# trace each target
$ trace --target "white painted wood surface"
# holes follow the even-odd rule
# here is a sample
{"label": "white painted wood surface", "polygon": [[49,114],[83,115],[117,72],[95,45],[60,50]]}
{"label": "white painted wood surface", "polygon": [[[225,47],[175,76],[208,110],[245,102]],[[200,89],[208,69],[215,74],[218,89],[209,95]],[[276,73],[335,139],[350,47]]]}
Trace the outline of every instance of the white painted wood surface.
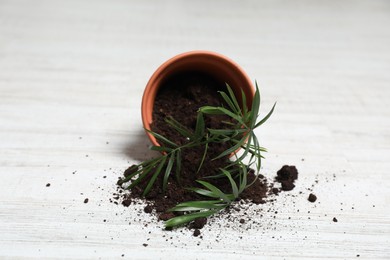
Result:
{"label": "white painted wood surface", "polygon": [[[0,0],[0,258],[19,259],[26,258],[91,259],[125,258],[138,259],[212,259],[354,259],[390,259],[390,173],[390,1],[166,1],[52,1]],[[258,209],[264,216],[249,228],[236,222],[226,227],[226,218],[215,219],[202,231],[203,239],[195,238],[188,231],[163,232],[161,223],[139,212],[142,206],[125,208],[109,203],[116,179],[128,165],[151,156],[147,149],[148,141],[143,133],[140,116],[140,101],[145,84],[158,65],[175,54],[192,49],[214,50],[229,56],[243,66],[251,77],[258,80],[262,88],[264,114],[274,101],[279,101],[274,116],[260,131],[262,144],[269,149],[262,173],[270,177],[284,164],[295,164],[300,172],[297,188],[288,195],[282,194],[275,203],[251,208],[248,214]],[[318,179],[319,183],[313,187],[319,202],[312,204],[307,202],[308,188]],[[144,228],[144,219],[151,222]]]}

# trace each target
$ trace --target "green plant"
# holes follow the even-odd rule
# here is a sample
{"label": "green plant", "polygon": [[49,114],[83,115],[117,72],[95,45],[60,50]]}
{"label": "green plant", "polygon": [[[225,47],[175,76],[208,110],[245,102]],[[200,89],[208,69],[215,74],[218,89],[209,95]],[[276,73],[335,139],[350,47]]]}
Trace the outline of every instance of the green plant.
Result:
{"label": "green plant", "polygon": [[[191,201],[178,204],[168,211],[185,213],[165,222],[165,227],[173,227],[187,223],[197,218],[210,216],[227,207],[240,196],[242,192],[256,181],[257,177],[249,184],[247,182],[248,168],[255,164],[259,172],[261,165],[262,153],[267,150],[260,145],[254,130],[266,122],[273,113],[276,103],[264,118],[257,120],[260,107],[260,93],[256,82],[256,89],[251,108],[247,107],[246,96],[241,90],[241,106],[230,87],[227,84],[227,93],[220,92],[226,106],[206,106],[199,108],[196,125],[193,131],[188,129],[171,117],[166,118],[166,122],[188,141],[184,144],[180,145],[155,132],[149,131],[159,142],[162,146],[152,146],[151,149],[162,152],[161,156],[141,163],[133,168],[133,172],[117,182],[120,185],[131,182],[126,188],[130,190],[146,178],[150,178],[143,192],[143,197],[148,194],[159,176],[163,173],[163,191],[165,192],[173,168],[175,168],[174,176],[180,184],[180,175],[183,149],[195,147],[203,147],[204,151],[198,167],[198,172],[202,168],[210,143],[230,143],[230,147],[213,159],[217,159],[233,155],[231,160],[226,167],[219,169],[220,174],[207,178],[228,178],[231,188],[231,193],[227,193],[205,180],[196,180],[200,187],[188,187],[187,189],[205,197],[212,198],[211,200]],[[204,115],[224,115],[230,117],[230,121],[224,121],[226,129],[206,129]],[[243,160],[249,156],[249,161],[245,164]],[[242,154],[238,154],[239,147],[243,150]]]}

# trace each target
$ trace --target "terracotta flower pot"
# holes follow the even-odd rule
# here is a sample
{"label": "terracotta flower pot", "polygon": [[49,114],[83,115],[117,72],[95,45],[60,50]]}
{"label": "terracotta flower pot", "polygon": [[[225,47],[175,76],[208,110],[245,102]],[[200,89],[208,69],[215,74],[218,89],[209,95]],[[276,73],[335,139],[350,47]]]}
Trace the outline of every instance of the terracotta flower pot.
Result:
{"label": "terracotta flower pot", "polygon": [[[158,90],[164,81],[171,76],[177,73],[188,71],[196,71],[205,73],[218,80],[227,83],[233,90],[237,98],[241,99],[241,89],[243,90],[247,98],[247,104],[250,109],[255,91],[250,79],[239,65],[227,57],[217,53],[208,51],[191,51],[177,55],[162,64],[153,74],[147,84],[143,94],[142,105],[141,111],[142,115],[143,125],[146,130],[151,130],[151,124],[153,120],[152,116],[154,103]],[[154,145],[159,146],[159,144],[153,136],[147,132],[147,134],[153,144]]]}

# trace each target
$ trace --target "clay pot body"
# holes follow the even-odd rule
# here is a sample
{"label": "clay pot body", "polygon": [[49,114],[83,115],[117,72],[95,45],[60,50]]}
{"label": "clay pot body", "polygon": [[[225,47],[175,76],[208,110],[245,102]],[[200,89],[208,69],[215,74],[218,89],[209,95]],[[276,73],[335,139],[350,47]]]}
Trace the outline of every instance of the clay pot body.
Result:
{"label": "clay pot body", "polygon": [[[192,51],[180,54],[164,62],[154,73],[149,80],[144,91],[141,110],[143,125],[146,130],[151,130],[151,124],[153,120],[152,116],[153,112],[154,101],[160,87],[165,80],[178,73],[189,71],[196,71],[204,73],[220,81],[227,83],[233,90],[238,100],[241,100],[241,89],[243,90],[247,98],[247,104],[250,109],[255,91],[250,79],[239,65],[227,57],[217,53],[208,51]],[[153,145],[159,146],[159,144],[155,138],[150,133],[146,132]]]}

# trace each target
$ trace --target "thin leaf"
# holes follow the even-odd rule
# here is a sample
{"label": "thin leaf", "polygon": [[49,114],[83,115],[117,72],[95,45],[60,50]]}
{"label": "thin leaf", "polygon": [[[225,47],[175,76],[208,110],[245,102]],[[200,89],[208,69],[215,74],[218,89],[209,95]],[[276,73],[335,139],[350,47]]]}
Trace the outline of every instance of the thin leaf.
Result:
{"label": "thin leaf", "polygon": [[[200,163],[197,170],[197,172],[198,174],[203,165],[204,161],[205,160],[208,149],[208,141],[205,145],[205,147],[203,155]],[[207,139],[207,136],[206,137]]]}
{"label": "thin leaf", "polygon": [[209,201],[192,201],[181,203],[170,209],[168,211],[172,212],[173,211],[196,211],[204,209],[220,209],[224,207],[226,207],[226,203],[221,203],[221,201],[219,200],[213,200]]}
{"label": "thin leaf", "polygon": [[126,180],[128,181],[138,174],[142,174],[143,175],[146,171],[146,174],[150,170],[157,165],[163,156],[155,158],[142,163],[137,166],[138,170],[137,171],[130,174],[126,176]]}
{"label": "thin leaf", "polygon": [[247,170],[247,166],[242,164],[242,162],[239,167],[240,167],[241,171],[240,175],[241,175],[239,187],[239,193],[243,192],[245,190],[247,183],[247,177],[248,173]]}
{"label": "thin leaf", "polygon": [[231,88],[227,83],[226,85],[230,98],[234,105],[236,109],[234,110],[232,110],[238,112],[238,114],[241,114],[241,108],[238,102],[234,93]]}
{"label": "thin leaf", "polygon": [[236,113],[240,113],[240,111],[237,111],[237,109],[230,98],[228,96],[225,92],[219,91],[221,92],[219,92],[222,97],[229,107],[230,107],[231,111],[235,112]]}
{"label": "thin leaf", "polygon": [[224,201],[228,203],[232,202],[231,201],[226,194],[223,193],[220,189],[208,182],[203,181],[199,180],[196,181],[208,189],[214,194],[216,195]]}
{"label": "thin leaf", "polygon": [[224,173],[224,174],[229,180],[231,185],[233,194],[235,198],[238,198],[239,194],[238,188],[236,183],[229,172],[227,170],[223,169],[220,170]]}
{"label": "thin leaf", "polygon": [[234,119],[243,125],[245,125],[245,124],[242,120],[242,119],[239,115],[235,114],[227,109],[222,107],[217,107],[207,106],[203,106],[205,107],[201,107],[200,110],[201,112],[206,114],[221,115],[226,115]]}
{"label": "thin leaf", "polygon": [[181,150],[179,150],[181,149],[177,150],[176,155],[176,164],[175,175],[176,179],[179,183],[181,182],[180,178],[181,168]]}
{"label": "thin leaf", "polygon": [[172,218],[165,222],[165,227],[168,228],[169,228],[185,224],[190,222],[198,218],[211,216],[217,212],[219,211],[215,210],[207,210],[209,211],[205,211],[188,214]]}
{"label": "thin leaf", "polygon": [[203,137],[205,130],[205,123],[203,115],[203,113],[199,112],[198,112],[197,116],[197,120],[195,130],[195,139],[201,139]]}
{"label": "thin leaf", "polygon": [[[135,186],[139,184],[144,178],[148,176],[148,175],[156,166],[158,162],[159,161],[157,161],[152,164],[146,166],[139,171],[139,174],[137,179],[131,182],[131,184],[126,188],[130,190],[131,189]],[[162,157],[160,157],[159,159],[160,161]]]}
{"label": "thin leaf", "polygon": [[175,143],[169,140],[165,137],[159,134],[152,131],[146,129],[147,132],[149,133],[157,139],[161,141],[174,147],[179,147]]}
{"label": "thin leaf", "polygon": [[245,141],[245,137],[244,137],[233,146],[229,148],[223,152],[215,158],[213,159],[218,159],[231,154],[236,152],[236,150],[237,150],[242,146]]}
{"label": "thin leaf", "polygon": [[163,180],[163,190],[165,193],[167,185],[169,176],[170,176],[172,168],[175,158],[175,152],[173,152],[170,156],[165,172]]}
{"label": "thin leaf", "polygon": [[[238,124],[236,123],[231,122],[223,120],[224,121],[220,121],[223,123],[230,126],[237,127]],[[239,125],[241,125],[240,123]]]}
{"label": "thin leaf", "polygon": [[212,175],[203,177],[202,179],[216,179],[223,178],[226,176],[222,173],[214,175]]}
{"label": "thin leaf", "polygon": [[245,133],[248,130],[246,129],[208,129],[209,132],[214,135],[223,135],[235,137],[236,135]]}
{"label": "thin leaf", "polygon": [[244,144],[240,147],[244,148],[244,151],[242,155],[235,160],[238,161],[242,161],[248,154],[250,150],[250,142],[252,141],[253,135],[251,131],[247,136],[248,137],[247,142],[246,144],[240,140],[241,141],[237,141],[237,143],[239,143]]}
{"label": "thin leaf", "polygon": [[151,150],[162,152],[170,152],[174,149],[168,147],[160,146],[154,146],[154,145],[150,147],[150,151]]}
{"label": "thin leaf", "polygon": [[242,88],[241,90],[241,96],[242,102],[243,112],[242,114],[244,118],[245,123],[246,122],[245,117],[246,119],[246,115],[248,114],[248,107],[245,93],[244,92]]}
{"label": "thin leaf", "polygon": [[174,118],[170,116],[165,119],[165,120],[167,123],[179,133],[183,136],[192,139],[193,135],[194,134],[190,131],[183,125],[174,119]]}
{"label": "thin leaf", "polygon": [[268,114],[259,122],[256,124],[254,128],[257,128],[258,127],[267,121],[268,119],[272,114],[276,105],[276,102],[275,102],[272,108]]}
{"label": "thin leaf", "polygon": [[143,196],[146,196],[149,192],[158,176],[160,174],[163,167],[166,161],[167,157],[165,156],[164,156],[160,163],[153,174],[153,175],[149,181],[143,193]]}
{"label": "thin leaf", "polygon": [[256,156],[257,160],[257,171],[259,171],[261,167],[261,155],[259,150],[258,147],[260,147],[257,137],[254,134],[253,139],[253,141],[256,148],[255,150],[255,152],[256,150],[258,155]]}
{"label": "thin leaf", "polygon": [[251,112],[250,110],[251,115],[251,119],[250,117],[251,122],[250,126],[253,130],[254,125],[255,126],[260,107],[260,94],[256,81],[256,90],[252,103]]}
{"label": "thin leaf", "polygon": [[219,195],[212,192],[212,191],[199,188],[191,187],[186,189],[189,190],[204,196],[214,198],[220,198],[220,196]]}
{"label": "thin leaf", "polygon": [[217,115],[222,115],[225,113],[223,112],[219,109],[217,108],[219,107],[209,106],[204,106],[200,108],[199,111],[206,114]]}

